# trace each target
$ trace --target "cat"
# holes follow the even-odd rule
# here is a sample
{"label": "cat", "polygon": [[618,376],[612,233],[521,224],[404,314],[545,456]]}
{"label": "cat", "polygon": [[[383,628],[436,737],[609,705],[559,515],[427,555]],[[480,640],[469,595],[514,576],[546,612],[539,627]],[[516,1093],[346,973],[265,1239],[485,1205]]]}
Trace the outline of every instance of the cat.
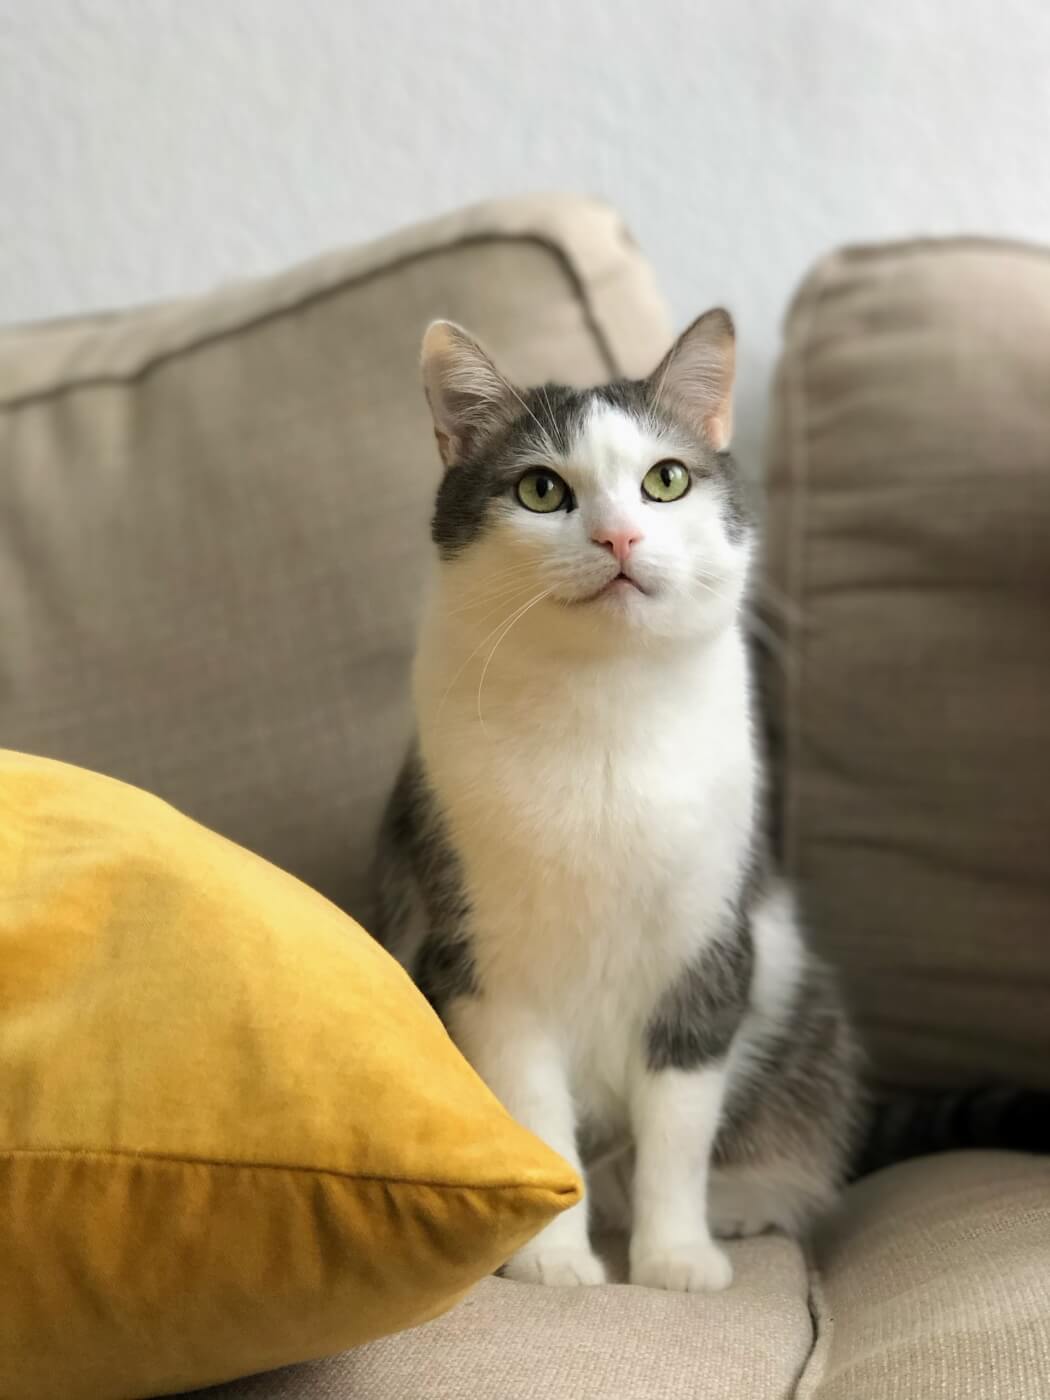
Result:
{"label": "cat", "polygon": [[[729,450],[736,336],[730,315],[718,307],[693,322],[649,376],[588,389],[514,387],[470,334],[447,320],[430,325],[423,340],[422,375],[444,470],[431,523],[438,567],[419,633],[413,685],[418,732],[387,809],[378,854],[378,937],[407,967],[467,1058],[512,1114],[581,1171],[591,1162],[588,1197],[555,1219],[504,1266],[510,1278],[557,1285],[600,1284],[606,1273],[590,1242],[588,1210],[605,1161],[606,1218],[623,1206],[632,1282],[671,1290],[720,1290],[731,1282],[731,1263],[717,1240],[778,1228],[798,1234],[834,1203],[847,1175],[860,1124],[859,1049],[830,970],[807,949],[790,891],[772,868],[763,842],[762,789],[743,617],[755,527],[744,479]],[[614,1189],[631,1173],[627,1201]]]}

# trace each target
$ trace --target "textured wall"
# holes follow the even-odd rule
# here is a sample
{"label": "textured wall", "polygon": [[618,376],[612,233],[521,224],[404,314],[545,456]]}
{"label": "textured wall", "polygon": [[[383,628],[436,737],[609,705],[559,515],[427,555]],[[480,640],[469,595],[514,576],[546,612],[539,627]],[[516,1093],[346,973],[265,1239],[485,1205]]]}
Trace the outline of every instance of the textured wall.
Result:
{"label": "textured wall", "polygon": [[691,0],[512,0],[0,0],[0,320],[28,319],[164,297],[269,269],[474,199],[526,189],[575,188],[604,195],[622,209],[657,266],[679,321],[715,299],[735,308],[744,338],[745,438],[753,442],[783,303],[809,262],[836,241],[967,229],[1050,240],[1050,5],[1040,0]]}

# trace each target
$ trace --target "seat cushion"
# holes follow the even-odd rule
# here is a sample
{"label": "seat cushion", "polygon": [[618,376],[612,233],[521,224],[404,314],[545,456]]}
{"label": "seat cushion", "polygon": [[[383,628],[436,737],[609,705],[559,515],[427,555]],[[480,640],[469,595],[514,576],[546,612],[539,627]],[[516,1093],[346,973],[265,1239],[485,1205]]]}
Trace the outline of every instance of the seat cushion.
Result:
{"label": "seat cushion", "polygon": [[914,1400],[971,1395],[986,1400],[1045,1400],[1050,1350],[1050,1161],[1017,1154],[961,1153],[909,1162],[882,1172],[851,1188],[839,1213],[813,1242],[810,1280],[800,1249],[779,1236],[731,1244],[736,1275],[732,1288],[716,1296],[676,1295],[618,1285],[582,1290],[553,1290],[489,1279],[453,1312],[433,1323],[328,1360],[247,1379],[207,1392],[215,1400],[395,1400],[424,1395],[430,1400],[529,1399],[539,1394],[554,1400],[754,1400]]}
{"label": "seat cushion", "polygon": [[812,1344],[806,1270],[801,1250],[786,1239],[769,1237],[730,1245],[736,1275],[731,1289],[720,1295],[674,1294],[619,1284],[579,1289],[547,1288],[490,1278],[461,1305],[439,1321],[332,1359],[226,1385],[207,1392],[209,1400],[482,1400],[536,1400],[767,1400],[790,1400]]}
{"label": "seat cushion", "polygon": [[1044,1400],[1050,1391],[1050,1161],[1000,1153],[961,1153],[915,1161],[889,1169],[853,1187],[841,1215],[821,1233],[814,1251],[821,1284],[815,1302],[820,1337],[797,1400],[925,1400],[966,1395],[991,1400]]}
{"label": "seat cushion", "polygon": [[1050,252],[1003,243],[951,239],[849,251],[824,260],[804,286],[788,318],[771,441],[767,574],[784,628],[768,673],[780,743],[780,826],[786,867],[798,881],[819,942],[842,968],[876,1067],[887,1080],[945,1086],[995,1078],[1050,1088],[1050,782]]}
{"label": "seat cushion", "polygon": [[0,1395],[9,1400],[130,1400],[322,1355],[431,1318],[450,1306],[581,1193],[570,1167],[510,1117],[473,1072],[404,971],[350,919],[298,881],[192,822],[151,795],[72,767],[0,751]]}
{"label": "seat cushion", "polygon": [[585,199],[528,198],[489,204],[261,281],[143,311],[0,333],[0,732],[6,745],[80,764],[157,792],[202,822],[290,870],[369,923],[364,881],[380,807],[392,783],[410,727],[408,674],[416,612],[429,559],[428,520],[441,469],[417,371],[421,334],[430,318],[448,315],[473,327],[518,378],[592,381],[652,367],[667,345],[668,328],[650,270],[614,213]]}

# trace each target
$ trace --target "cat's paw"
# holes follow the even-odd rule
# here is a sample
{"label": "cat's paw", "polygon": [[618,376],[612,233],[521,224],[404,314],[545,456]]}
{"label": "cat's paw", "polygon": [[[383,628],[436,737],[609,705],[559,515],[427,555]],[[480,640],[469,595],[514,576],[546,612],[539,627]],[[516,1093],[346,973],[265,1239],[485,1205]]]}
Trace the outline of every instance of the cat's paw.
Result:
{"label": "cat's paw", "polygon": [[521,1282],[558,1286],[598,1285],[606,1282],[606,1270],[600,1259],[590,1249],[561,1247],[521,1251],[510,1259],[501,1272],[505,1277]]}
{"label": "cat's paw", "polygon": [[668,1248],[631,1250],[630,1279],[632,1284],[672,1291],[693,1292],[708,1292],[721,1291],[730,1285],[733,1276],[731,1263],[725,1253],[711,1241],[699,1241]]}
{"label": "cat's paw", "polygon": [[765,1212],[758,1210],[749,1213],[741,1211],[736,1214],[712,1215],[709,1224],[712,1235],[720,1240],[749,1238],[767,1233],[777,1228],[775,1222],[769,1219]]}
{"label": "cat's paw", "polygon": [[786,1189],[779,1188],[774,1177],[767,1181],[751,1179],[731,1172],[715,1172],[709,1185],[707,1208],[708,1225],[712,1236],[721,1239],[747,1238],[775,1230],[790,1213],[791,1198]]}

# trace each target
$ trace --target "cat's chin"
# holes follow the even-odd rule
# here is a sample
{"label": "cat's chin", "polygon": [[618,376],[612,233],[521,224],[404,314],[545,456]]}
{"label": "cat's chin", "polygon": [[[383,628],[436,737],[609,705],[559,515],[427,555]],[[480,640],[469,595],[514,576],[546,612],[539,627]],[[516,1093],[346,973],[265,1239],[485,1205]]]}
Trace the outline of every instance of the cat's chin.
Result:
{"label": "cat's chin", "polygon": [[[589,651],[621,653],[635,644],[648,650],[655,645],[690,646],[714,639],[738,621],[738,606],[732,595],[716,598],[682,596],[672,585],[662,584],[656,588],[618,577],[592,591],[569,596],[552,593],[550,601],[556,604],[563,620],[564,637],[574,655]],[[547,634],[547,644],[557,646],[556,630]]]}
{"label": "cat's chin", "polygon": [[622,572],[609,580],[594,591],[569,600],[572,607],[611,601],[621,603],[638,596],[647,597],[649,591],[635,579]]}

